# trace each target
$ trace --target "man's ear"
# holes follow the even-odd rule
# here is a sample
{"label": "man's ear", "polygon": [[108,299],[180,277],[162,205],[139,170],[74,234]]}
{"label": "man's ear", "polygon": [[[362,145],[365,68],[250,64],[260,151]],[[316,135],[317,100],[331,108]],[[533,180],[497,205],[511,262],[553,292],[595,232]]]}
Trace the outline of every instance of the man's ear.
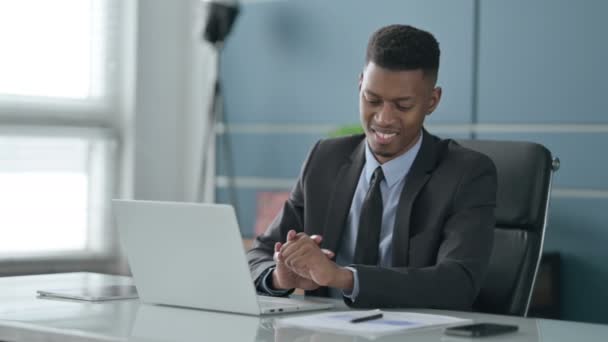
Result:
{"label": "man's ear", "polygon": [[432,93],[429,100],[429,108],[428,106],[426,115],[429,115],[434,112],[434,111],[437,107],[440,101],[442,94],[442,88],[440,87],[435,87],[432,91]]}
{"label": "man's ear", "polygon": [[363,78],[363,73],[362,71],[359,75],[358,88],[359,91],[361,91],[362,82]]}

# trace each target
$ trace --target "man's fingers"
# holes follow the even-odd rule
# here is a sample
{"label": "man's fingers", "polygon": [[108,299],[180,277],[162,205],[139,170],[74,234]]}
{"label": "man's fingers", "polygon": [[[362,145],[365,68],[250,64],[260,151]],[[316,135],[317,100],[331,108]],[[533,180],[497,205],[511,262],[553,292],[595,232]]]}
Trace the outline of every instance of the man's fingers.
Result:
{"label": "man's fingers", "polygon": [[305,235],[301,235],[295,240],[293,240],[288,242],[283,245],[280,251],[283,256],[286,257],[292,253],[296,250],[300,249],[308,243],[310,243],[310,239],[307,235],[303,234]]}
{"label": "man's fingers", "polygon": [[280,242],[276,242],[274,246],[274,251],[273,258],[275,262],[282,262],[280,255],[280,252],[282,245]]}
{"label": "man's fingers", "polygon": [[332,259],[335,255],[336,254],[332,251],[327,249],[321,249],[324,254],[330,259]]}
{"label": "man's fingers", "polygon": [[292,269],[297,273],[306,278],[309,278],[308,272],[310,272],[309,259],[310,258],[306,255],[299,255],[289,261],[289,265],[290,269]]}
{"label": "man's fingers", "polygon": [[[287,234],[286,241],[286,242],[281,244],[279,249],[281,253],[283,253],[292,246],[298,242],[297,234],[296,234],[295,230],[289,230]],[[276,243],[275,246],[276,248]]]}
{"label": "man's fingers", "polygon": [[321,235],[316,235],[316,234],[309,237],[318,245],[320,245],[322,241],[322,239],[323,239]]}
{"label": "man's fingers", "polygon": [[298,244],[295,242],[289,242],[287,243],[282,245],[281,250],[280,248],[279,252],[283,258],[287,257],[288,256],[296,250],[299,249]]}
{"label": "man's fingers", "polygon": [[283,258],[286,259],[288,258],[295,253],[299,251],[303,248],[304,244],[299,241],[298,242],[292,243],[288,245],[283,246],[283,247],[280,252]]}
{"label": "man's fingers", "polygon": [[275,253],[273,255],[273,260],[277,263],[282,263],[283,261],[280,255],[280,252],[279,251],[275,251]]}
{"label": "man's fingers", "polygon": [[301,248],[296,250],[295,250],[288,255],[283,255],[284,257],[284,261],[287,265],[292,266],[292,262],[294,259],[299,257],[303,255],[307,255],[310,254],[307,248]]}

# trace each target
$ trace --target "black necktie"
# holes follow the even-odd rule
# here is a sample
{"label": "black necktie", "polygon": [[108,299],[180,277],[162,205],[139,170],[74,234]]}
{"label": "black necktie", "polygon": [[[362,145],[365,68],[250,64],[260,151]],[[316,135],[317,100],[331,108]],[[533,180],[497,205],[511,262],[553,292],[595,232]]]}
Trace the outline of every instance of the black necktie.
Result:
{"label": "black necktie", "polygon": [[383,208],[382,197],[380,187],[380,183],[385,178],[381,167],[380,166],[375,169],[370,182],[370,186],[362,204],[356,243],[354,262],[356,264],[377,265],[378,261],[379,247]]}

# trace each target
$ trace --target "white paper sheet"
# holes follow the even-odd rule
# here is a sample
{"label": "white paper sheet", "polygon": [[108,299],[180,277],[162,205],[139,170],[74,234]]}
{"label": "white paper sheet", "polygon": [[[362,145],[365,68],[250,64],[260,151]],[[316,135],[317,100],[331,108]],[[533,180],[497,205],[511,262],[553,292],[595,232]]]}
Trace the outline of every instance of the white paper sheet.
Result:
{"label": "white paper sheet", "polygon": [[435,328],[467,324],[471,323],[472,320],[448,316],[425,314],[409,312],[397,312],[383,311],[383,317],[379,319],[358,323],[351,323],[350,320],[365,313],[367,311],[344,311],[340,312],[332,312],[284,318],[278,319],[276,323],[280,326],[291,326],[315,330],[330,331],[373,338],[389,334],[397,333],[415,329],[430,328]]}

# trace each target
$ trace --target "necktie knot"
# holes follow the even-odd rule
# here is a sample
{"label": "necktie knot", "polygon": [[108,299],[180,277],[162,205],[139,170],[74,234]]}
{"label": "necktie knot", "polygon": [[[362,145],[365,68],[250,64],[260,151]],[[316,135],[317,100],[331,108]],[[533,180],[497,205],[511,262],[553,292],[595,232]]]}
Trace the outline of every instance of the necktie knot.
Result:
{"label": "necktie knot", "polygon": [[378,166],[374,171],[374,172],[372,175],[370,184],[373,186],[380,183],[384,178],[384,176],[383,171],[381,166]]}

